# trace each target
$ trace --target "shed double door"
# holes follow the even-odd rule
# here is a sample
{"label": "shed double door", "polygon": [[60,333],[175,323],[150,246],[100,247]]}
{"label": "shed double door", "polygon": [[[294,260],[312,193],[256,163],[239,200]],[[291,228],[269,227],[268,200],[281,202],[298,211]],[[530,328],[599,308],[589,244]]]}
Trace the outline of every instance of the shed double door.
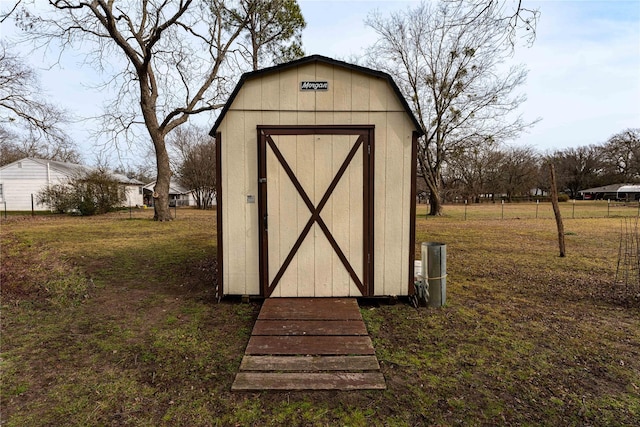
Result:
{"label": "shed double door", "polygon": [[262,296],[301,297],[327,297],[366,296],[372,294],[373,232],[372,208],[373,196],[373,126],[295,127],[276,127],[258,126],[259,162],[260,274]]}

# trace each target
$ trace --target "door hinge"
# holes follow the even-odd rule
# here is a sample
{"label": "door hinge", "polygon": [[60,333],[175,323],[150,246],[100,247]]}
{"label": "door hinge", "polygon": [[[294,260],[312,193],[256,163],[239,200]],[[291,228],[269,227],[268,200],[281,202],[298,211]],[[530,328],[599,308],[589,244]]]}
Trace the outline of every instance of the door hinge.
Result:
{"label": "door hinge", "polygon": [[266,183],[267,181],[267,179],[265,178],[259,178],[258,181],[258,183],[263,184],[261,183]]}
{"label": "door hinge", "polygon": [[265,214],[263,219],[264,229],[267,230],[268,230],[268,216],[269,215]]}
{"label": "door hinge", "polygon": [[368,154],[370,157],[371,153],[371,147],[368,143],[367,148]]}

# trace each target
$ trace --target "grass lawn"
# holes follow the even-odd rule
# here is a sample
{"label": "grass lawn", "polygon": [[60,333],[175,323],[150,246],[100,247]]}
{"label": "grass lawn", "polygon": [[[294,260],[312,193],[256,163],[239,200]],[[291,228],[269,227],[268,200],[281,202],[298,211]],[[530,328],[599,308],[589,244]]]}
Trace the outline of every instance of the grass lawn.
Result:
{"label": "grass lawn", "polygon": [[259,303],[215,302],[215,213],[178,209],[176,221],[154,224],[151,211],[125,212],[90,218],[56,216],[10,217],[0,222],[2,305],[0,424],[4,426],[68,425],[197,426],[264,426],[571,425],[637,425],[640,414],[640,291],[613,284],[620,240],[621,218],[572,219],[564,210],[568,257],[559,259],[554,220],[520,215],[520,219],[483,219],[481,215],[464,220],[464,205],[447,206],[444,217],[425,218],[426,207],[418,207],[417,241],[447,242],[447,306],[441,309],[415,309],[404,303],[360,305],[388,385],[387,391],[345,392],[293,392],[231,393],[230,388],[259,309]]}

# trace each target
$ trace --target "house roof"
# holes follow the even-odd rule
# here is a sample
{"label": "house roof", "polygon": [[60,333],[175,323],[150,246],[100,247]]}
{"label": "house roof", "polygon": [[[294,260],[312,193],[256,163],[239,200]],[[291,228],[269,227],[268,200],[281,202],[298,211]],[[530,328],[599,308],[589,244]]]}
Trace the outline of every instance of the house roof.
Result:
{"label": "house roof", "polygon": [[618,191],[621,187],[631,185],[629,184],[619,183],[621,184],[612,184],[604,186],[586,189],[585,190],[581,190],[577,193],[585,194],[583,193],[614,193]]}
{"label": "house roof", "polygon": [[[170,181],[170,185],[169,194],[186,194],[191,192],[191,191],[187,189],[177,182],[172,179]],[[142,187],[147,190],[152,191],[157,181],[153,181],[143,186],[145,187]]]}
{"label": "house roof", "polygon": [[58,170],[58,171],[68,175],[84,172],[91,169],[88,167],[83,165],[43,159],[35,158],[27,158],[46,167],[48,163],[51,168]]}
{"label": "house roof", "polygon": [[[46,167],[47,165],[51,168],[56,170],[66,175],[71,176],[75,174],[96,171],[96,168],[84,165],[37,158],[27,157],[2,167],[6,167],[25,160],[30,160]],[[109,171],[112,177],[120,183],[122,184],[135,185],[144,185],[141,181],[127,177],[127,176]]]}
{"label": "house roof", "polygon": [[640,185],[623,185],[616,191],[621,192],[629,193],[634,192],[640,192]]}
{"label": "house roof", "polygon": [[369,75],[387,80],[415,127],[420,136],[424,135],[424,131],[417,120],[402,93],[390,75],[384,72],[353,64],[348,63],[320,55],[313,55],[278,65],[250,72],[244,73],[240,79],[222,110],[209,134],[215,137],[216,132],[226,114],[243,85],[247,80],[259,77],[291,68],[316,62],[324,63],[345,68]]}

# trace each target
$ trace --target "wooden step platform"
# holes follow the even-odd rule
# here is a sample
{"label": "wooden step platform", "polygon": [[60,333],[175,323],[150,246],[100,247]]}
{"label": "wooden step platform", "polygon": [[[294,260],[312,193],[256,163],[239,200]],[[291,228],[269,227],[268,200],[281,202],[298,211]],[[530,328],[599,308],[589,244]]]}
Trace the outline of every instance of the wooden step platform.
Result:
{"label": "wooden step platform", "polygon": [[265,300],[253,330],[238,373],[232,386],[233,391],[278,390],[338,390],[385,389],[386,385],[372,344],[361,316],[356,299],[350,298],[272,298]]}

